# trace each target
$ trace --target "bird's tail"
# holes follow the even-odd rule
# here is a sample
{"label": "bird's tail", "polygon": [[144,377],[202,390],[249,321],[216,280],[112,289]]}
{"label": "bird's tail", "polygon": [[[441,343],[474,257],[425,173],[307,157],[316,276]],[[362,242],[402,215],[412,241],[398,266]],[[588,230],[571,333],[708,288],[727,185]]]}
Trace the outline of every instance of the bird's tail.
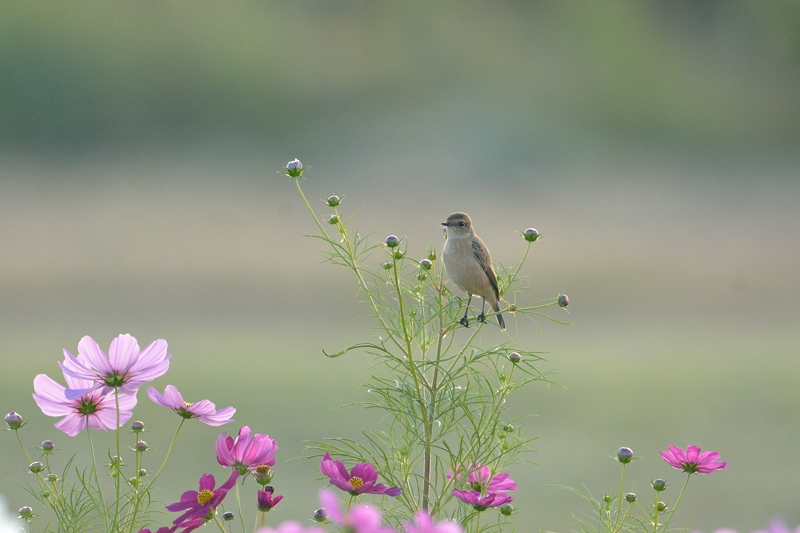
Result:
{"label": "bird's tail", "polygon": [[506,328],[504,320],[502,314],[498,314],[497,316],[496,314],[497,320],[502,330],[505,330]]}

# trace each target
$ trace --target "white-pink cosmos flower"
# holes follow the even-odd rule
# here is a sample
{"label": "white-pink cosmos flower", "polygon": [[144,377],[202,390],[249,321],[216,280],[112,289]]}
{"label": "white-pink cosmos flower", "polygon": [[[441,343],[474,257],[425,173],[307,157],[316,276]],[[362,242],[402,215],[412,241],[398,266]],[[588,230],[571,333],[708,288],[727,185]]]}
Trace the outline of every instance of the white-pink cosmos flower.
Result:
{"label": "white-pink cosmos flower", "polygon": [[71,387],[66,390],[67,399],[75,399],[91,391],[104,388],[106,392],[114,388],[120,389],[123,393],[135,395],[141,385],[163,375],[168,370],[170,357],[167,353],[167,342],[162,339],[155,340],[141,351],[136,339],[128,334],[123,334],[111,341],[108,356],[90,336],[84,336],[80,341],[78,347],[78,357],[74,357],[70,352],[64,350],[65,359],[63,363],[59,363],[64,373],[78,379],[92,382],[88,387],[77,389]]}
{"label": "white-pink cosmos flower", "polygon": [[[64,391],[71,389],[81,390],[89,388],[92,382],[75,378],[64,372],[66,387],[44,374],[37,375],[34,381],[34,400],[45,415],[64,418],[55,424],[56,428],[73,437],[85,429],[117,429],[116,401],[114,392],[109,388],[107,393],[103,390],[92,390],[76,398],[68,399]],[[118,417],[121,425],[131,418],[136,402],[136,396],[119,392],[118,398],[120,412]]]}

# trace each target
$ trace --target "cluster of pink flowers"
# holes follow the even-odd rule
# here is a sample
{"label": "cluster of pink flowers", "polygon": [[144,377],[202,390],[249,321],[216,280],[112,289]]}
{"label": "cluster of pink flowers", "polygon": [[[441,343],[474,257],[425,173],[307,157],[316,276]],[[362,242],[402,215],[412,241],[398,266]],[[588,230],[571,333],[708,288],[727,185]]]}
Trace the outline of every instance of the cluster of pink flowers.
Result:
{"label": "cluster of pink flowers", "polygon": [[[170,357],[167,353],[167,342],[158,338],[141,351],[135,338],[126,333],[112,340],[107,355],[91,337],[85,336],[79,341],[77,357],[64,349],[65,360],[60,364],[66,385],[62,385],[46,375],[40,374],[34,380],[34,399],[45,415],[62,418],[54,427],[74,437],[84,429],[116,429],[131,418],[133,409],[137,402],[136,396],[140,386],[161,376],[168,370]],[[211,426],[230,422],[235,410],[231,407],[217,411],[213,403],[205,400],[192,404],[184,402],[176,388],[168,385],[163,397],[150,387],[148,394],[153,401],[173,409],[186,418],[197,418]],[[117,418],[117,402],[120,410]]]}
{"label": "cluster of pink flowers", "polygon": [[[492,474],[489,466],[478,463],[467,468],[466,490],[457,488],[452,491],[453,495],[462,501],[473,506],[478,511],[483,511],[491,507],[501,507],[510,503],[514,500],[507,492],[517,490],[517,484],[505,473]],[[451,472],[446,476],[451,480],[454,476],[457,481],[462,481],[462,472],[458,468],[455,473]]]}

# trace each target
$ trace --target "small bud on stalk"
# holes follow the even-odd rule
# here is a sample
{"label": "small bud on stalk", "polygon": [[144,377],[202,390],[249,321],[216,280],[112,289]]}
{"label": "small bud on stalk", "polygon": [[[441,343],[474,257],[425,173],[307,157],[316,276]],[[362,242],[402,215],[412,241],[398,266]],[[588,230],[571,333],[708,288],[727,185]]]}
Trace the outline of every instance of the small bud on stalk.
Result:
{"label": "small bud on stalk", "polygon": [[638,496],[634,493],[626,493],[624,496],[626,501],[630,503],[632,503],[636,501],[637,497]]}
{"label": "small bud on stalk", "polygon": [[339,221],[340,220],[338,216],[336,215],[331,215],[328,220],[328,223],[331,225],[336,225]]}
{"label": "small bud on stalk", "polygon": [[394,235],[390,235],[386,238],[385,242],[386,246],[390,248],[394,248],[398,246],[400,242],[400,241],[398,237]]}
{"label": "small bud on stalk", "polygon": [[617,459],[620,463],[625,464],[630,463],[633,459],[633,453],[631,449],[626,447],[620,447],[617,453]]}
{"label": "small bud on stalk", "polygon": [[32,473],[38,473],[43,471],[45,467],[44,467],[43,463],[42,463],[38,461],[35,461],[31,463],[30,462],[29,469]]}
{"label": "small bud on stalk", "polygon": [[33,517],[34,515],[31,507],[27,506],[25,506],[19,509],[19,517],[25,519],[27,519]]}
{"label": "small bud on stalk", "polygon": [[529,228],[524,231],[524,232],[523,236],[526,241],[532,242],[536,241],[539,237],[540,235],[538,231],[533,228]]}
{"label": "small bud on stalk", "polygon": [[135,433],[138,433],[143,431],[144,430],[144,426],[143,422],[139,421],[135,421],[131,423],[131,431]]}
{"label": "small bud on stalk", "polygon": [[315,522],[322,523],[326,522],[328,518],[328,512],[324,507],[319,509],[315,510],[312,517]]}
{"label": "small bud on stalk", "polygon": [[567,295],[565,294],[560,294],[558,297],[558,305],[563,308],[566,308],[569,304],[569,299]]}
{"label": "small bud on stalk", "polygon": [[339,205],[340,205],[341,201],[339,197],[335,195],[331,195],[326,201],[326,205],[330,207],[335,207]]}
{"label": "small bud on stalk", "polygon": [[427,259],[424,259],[420,261],[420,267],[426,270],[430,270],[431,269],[433,264],[431,260]]}
{"label": "small bud on stalk", "polygon": [[54,448],[54,442],[51,440],[44,440],[42,443],[41,447],[43,454],[48,454],[53,452]]}
{"label": "small bud on stalk", "polygon": [[291,178],[296,178],[302,176],[303,170],[303,164],[297,159],[291,160],[286,166],[286,171],[287,169],[286,175]]}
{"label": "small bud on stalk", "polygon": [[669,505],[664,502],[659,501],[656,505],[658,512],[664,512],[667,508],[668,506]]}
{"label": "small bud on stalk", "polygon": [[232,521],[235,517],[234,513],[229,511],[225,512],[222,515],[223,520],[228,521]]}
{"label": "small bud on stalk", "polygon": [[514,507],[512,505],[508,504],[500,507],[500,513],[505,516],[512,516],[515,511]]}
{"label": "small bud on stalk", "polygon": [[519,363],[521,360],[521,356],[520,354],[516,352],[511,352],[508,357],[511,362],[515,364]]}
{"label": "small bud on stalk", "polygon": [[55,474],[49,474],[47,477],[47,481],[53,483],[51,482],[55,482],[58,480],[58,476]]}
{"label": "small bud on stalk", "polygon": [[136,444],[136,451],[139,452],[143,452],[147,450],[148,446],[146,442],[142,440],[138,440]]}
{"label": "small bud on stalk", "polygon": [[666,490],[666,484],[665,480],[661,479],[657,479],[652,482],[652,488],[658,492],[660,492]]}
{"label": "small bud on stalk", "polygon": [[22,416],[13,411],[7,414],[4,419],[10,430],[11,429],[17,429],[21,427],[23,421]]}

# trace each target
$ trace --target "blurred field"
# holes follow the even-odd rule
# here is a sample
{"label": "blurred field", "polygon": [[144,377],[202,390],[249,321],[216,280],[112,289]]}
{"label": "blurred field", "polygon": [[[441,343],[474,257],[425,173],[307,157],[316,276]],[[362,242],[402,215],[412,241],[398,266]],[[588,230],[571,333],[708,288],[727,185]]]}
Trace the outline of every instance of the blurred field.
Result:
{"label": "blurred field", "polygon": [[[381,424],[377,414],[333,407],[360,400],[359,387],[373,371],[369,357],[355,354],[330,362],[321,353],[368,337],[355,287],[345,271],[321,263],[306,210],[280,169],[295,156],[311,167],[303,187],[312,203],[337,193],[347,212],[363,207],[354,224],[364,233],[407,236],[412,258],[442,244],[440,222],[453,211],[468,211],[496,261],[513,264],[525,250],[517,232],[533,226],[543,233],[525,270],[537,299],[568,293],[571,327],[510,321],[509,338],[527,349],[544,351],[561,387],[532,387],[509,400],[536,443],[535,467],[517,467],[517,531],[570,531],[569,514],[588,510],[578,497],[551,485],[585,486],[596,495],[616,488],[618,465],[608,457],[625,445],[641,458],[629,471],[636,492],[647,495],[650,479],[681,480],[657,455],[670,444],[720,450],[729,470],[694,479],[675,523],[708,532],[723,526],[749,533],[777,516],[798,525],[800,409],[798,317],[800,313],[800,153],[800,11],[796,2],[638,3],[571,4],[559,2],[470,4],[319,2],[206,4],[191,10],[181,3],[48,6],[26,3],[0,7],[0,411],[16,410],[32,421],[23,436],[31,445],[53,437],[64,459],[85,441],[57,435],[30,397],[35,374],[60,375],[56,362],[87,333],[105,347],[115,335],[128,331],[142,343],[165,337],[173,355],[171,371],[154,385],[175,384],[185,396],[237,407],[236,422],[277,438],[280,447],[275,486],[286,497],[270,519],[303,519],[317,506],[317,463],[288,460],[303,455],[305,440],[357,435]],[[179,441],[184,446],[159,484],[157,498],[169,504],[204,473],[225,474],[213,457],[216,429],[187,424]],[[11,433],[4,433],[0,461],[0,490],[13,510],[30,502],[17,485],[29,479]],[[141,391],[135,416],[147,422],[152,470],[165,451],[178,418],[151,403]],[[508,340],[492,330],[484,342]]]}

